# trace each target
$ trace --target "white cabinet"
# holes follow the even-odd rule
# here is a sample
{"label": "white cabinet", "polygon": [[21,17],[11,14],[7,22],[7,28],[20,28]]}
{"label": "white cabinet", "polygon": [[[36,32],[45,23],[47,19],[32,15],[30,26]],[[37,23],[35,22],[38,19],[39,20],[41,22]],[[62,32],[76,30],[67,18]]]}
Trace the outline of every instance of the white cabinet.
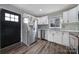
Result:
{"label": "white cabinet", "polygon": [[38,38],[41,38],[41,34],[40,36],[41,33],[39,29],[38,32]]}
{"label": "white cabinet", "polygon": [[63,11],[63,23],[68,23],[68,15],[69,11],[65,11],[64,13]]}
{"label": "white cabinet", "polygon": [[56,31],[54,34],[54,42],[60,44],[62,44],[62,32]]}
{"label": "white cabinet", "polygon": [[45,39],[48,40],[48,30],[45,30]]}
{"label": "white cabinet", "polygon": [[54,40],[54,35],[53,37],[54,33],[52,30],[48,30],[48,41],[53,42]]}
{"label": "white cabinet", "polygon": [[67,23],[78,22],[78,7],[74,7],[76,8],[73,8],[67,11],[63,12],[63,23]]}
{"label": "white cabinet", "polygon": [[73,48],[74,48],[74,44],[75,46],[74,41],[74,40],[72,35],[70,35],[70,47]]}
{"label": "white cabinet", "polygon": [[48,30],[48,34],[47,37],[48,39],[47,40],[51,42],[56,42],[54,43],[60,44],[66,46],[70,46],[69,39],[69,32],[64,32],[58,31]]}
{"label": "white cabinet", "polygon": [[48,24],[48,16],[43,16],[45,17],[39,17],[38,20],[38,25],[43,25]]}
{"label": "white cabinet", "polygon": [[78,5],[77,7],[71,9],[67,11],[63,12],[63,22],[62,26],[63,30],[67,31],[78,32],[78,27],[79,23],[78,25],[79,20],[78,17],[79,17],[78,14],[79,16],[78,12],[79,14],[78,9],[79,11],[78,7],[79,9]]}
{"label": "white cabinet", "polygon": [[69,10],[68,17],[69,23],[76,22],[78,21],[78,12],[77,7],[74,8]]}
{"label": "white cabinet", "polygon": [[56,31],[54,31],[50,30],[48,34],[48,41],[54,42],[60,44],[62,44],[62,32]]}
{"label": "white cabinet", "polygon": [[67,32],[63,32],[62,34],[63,38],[62,43],[64,46],[69,46],[69,33]]}
{"label": "white cabinet", "polygon": [[78,47],[78,38],[74,36],[70,35],[70,47],[73,48],[77,49]]}
{"label": "white cabinet", "polygon": [[41,23],[41,21],[39,17],[38,19],[38,25],[42,24]]}

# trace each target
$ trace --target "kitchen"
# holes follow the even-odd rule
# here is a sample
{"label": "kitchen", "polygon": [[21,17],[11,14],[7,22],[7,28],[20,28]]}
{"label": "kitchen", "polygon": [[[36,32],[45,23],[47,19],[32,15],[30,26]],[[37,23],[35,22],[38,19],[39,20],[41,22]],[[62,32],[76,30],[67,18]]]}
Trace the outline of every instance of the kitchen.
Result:
{"label": "kitchen", "polygon": [[[14,4],[10,5],[9,4],[5,5],[0,5],[0,9],[1,9],[0,15],[4,16],[5,14],[4,15],[5,11],[7,13],[11,12],[10,13],[14,14],[15,19],[15,22],[13,19],[12,23],[9,19],[5,18],[9,16],[3,17],[0,16],[1,17],[0,20],[0,25],[1,23],[0,30],[0,42],[5,42],[6,44],[2,43],[0,44],[1,48],[0,50],[2,54],[7,53],[13,53],[18,54],[16,53],[22,54],[20,53],[33,54],[39,54],[37,53],[42,54],[78,54],[79,45],[78,40],[79,42],[79,5],[75,4],[72,4],[68,5],[70,4],[64,5],[60,4],[56,5],[58,4],[52,4],[48,5],[50,4],[44,5],[40,4],[32,6],[33,5],[24,4],[26,5],[20,4]],[[7,32],[5,28],[2,27],[8,27],[9,25],[10,24],[15,24],[17,25],[14,25],[19,27],[15,27],[16,31],[12,29],[15,29],[13,28],[14,26],[12,25],[13,27],[9,28],[9,30],[13,30],[13,31],[18,33],[17,36],[15,35],[16,33],[15,34],[11,33],[9,36],[12,34],[12,37],[11,37],[7,39],[2,37],[7,37],[3,35],[6,33],[8,33],[10,32]],[[17,18],[15,15],[18,15],[19,18],[18,18],[18,22],[15,18]],[[5,25],[7,22],[8,26],[2,26],[5,22]],[[36,11],[37,10],[39,9],[39,10],[38,14]],[[1,18],[5,20],[3,22],[1,19]],[[8,41],[5,41],[5,39],[8,40]],[[35,11],[35,9],[32,8],[36,8],[36,9]],[[32,9],[34,10],[30,11]],[[4,31],[1,30],[5,29],[4,30]],[[11,43],[9,43],[9,42],[13,42]],[[4,34],[2,33],[5,32]],[[7,51],[10,50],[12,51]],[[15,52],[18,51],[20,52]],[[29,10],[27,9],[31,9]],[[51,11],[52,9],[52,13]],[[5,21],[6,19],[6,23]],[[5,34],[7,35],[9,34]],[[7,44],[6,42],[8,42]],[[47,6],[49,7],[46,7]],[[33,11],[35,12],[32,12]],[[46,13],[47,12],[49,13]],[[16,38],[13,38],[14,37]],[[10,40],[11,39],[13,40]]]}

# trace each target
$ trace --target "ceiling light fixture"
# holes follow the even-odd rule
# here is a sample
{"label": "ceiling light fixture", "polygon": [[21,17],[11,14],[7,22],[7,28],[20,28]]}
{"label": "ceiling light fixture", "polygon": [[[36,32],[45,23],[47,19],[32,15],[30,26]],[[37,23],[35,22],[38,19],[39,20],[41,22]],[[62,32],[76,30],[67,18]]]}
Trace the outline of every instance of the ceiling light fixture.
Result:
{"label": "ceiling light fixture", "polygon": [[42,11],[42,9],[39,10]]}

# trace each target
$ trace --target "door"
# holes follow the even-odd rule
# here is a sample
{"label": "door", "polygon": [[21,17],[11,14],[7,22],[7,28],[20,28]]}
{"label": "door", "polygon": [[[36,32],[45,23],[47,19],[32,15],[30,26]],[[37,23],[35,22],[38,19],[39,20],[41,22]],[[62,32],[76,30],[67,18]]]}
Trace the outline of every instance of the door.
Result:
{"label": "door", "polygon": [[21,28],[20,24],[21,26],[20,19],[20,15],[16,13],[6,10],[2,9],[2,10],[1,14],[2,12],[1,17],[2,17],[1,22],[1,32],[2,30],[1,37],[1,43],[2,47],[1,45],[2,48],[10,45],[15,43],[20,42],[21,35],[20,37],[21,31],[20,32]]}

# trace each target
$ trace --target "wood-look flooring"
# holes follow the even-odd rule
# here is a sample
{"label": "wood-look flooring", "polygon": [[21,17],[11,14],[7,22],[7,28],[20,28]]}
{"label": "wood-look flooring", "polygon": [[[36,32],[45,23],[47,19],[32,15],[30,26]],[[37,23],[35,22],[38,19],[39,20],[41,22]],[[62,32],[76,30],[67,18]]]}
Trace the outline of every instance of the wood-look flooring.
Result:
{"label": "wood-look flooring", "polygon": [[75,53],[74,50],[72,50],[69,48],[55,43],[49,42],[45,40],[37,40],[37,41],[29,46],[27,46],[23,43],[20,42],[12,45],[8,47],[1,49],[0,52],[2,54],[62,54]]}

